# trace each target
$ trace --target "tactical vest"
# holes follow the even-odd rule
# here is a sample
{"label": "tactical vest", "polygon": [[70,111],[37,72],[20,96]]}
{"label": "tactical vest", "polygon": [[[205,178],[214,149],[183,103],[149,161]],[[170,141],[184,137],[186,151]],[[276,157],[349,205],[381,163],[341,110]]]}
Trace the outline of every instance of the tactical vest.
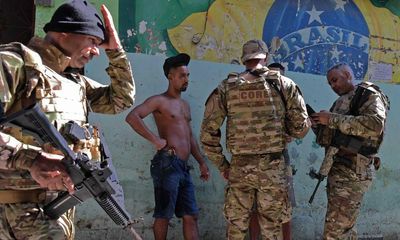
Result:
{"label": "tactical vest", "polygon": [[276,78],[276,75],[270,76],[267,71],[263,76],[251,81],[246,81],[237,74],[231,75],[226,81],[225,88],[227,108],[227,147],[232,154],[262,154],[280,152],[285,148],[285,107],[278,91],[268,84],[265,78],[269,77]]}
{"label": "tactical vest", "polygon": [[[5,50],[14,52],[20,55],[24,62],[25,70],[26,85],[23,91],[18,92],[16,98],[12,104],[11,109],[6,113],[16,112],[36,102],[37,102],[50,121],[56,128],[62,132],[65,124],[70,121],[73,121],[86,129],[92,128],[87,125],[88,105],[86,95],[86,90],[84,80],[77,75],[73,80],[65,78],[42,64],[40,56],[35,52],[21,44],[13,44],[12,46],[8,46]],[[91,158],[100,159],[100,141],[96,129],[89,134],[87,138],[69,146],[72,150],[85,152]],[[20,141],[30,145],[39,146],[33,137],[23,134],[19,128],[7,127],[5,131]],[[45,144],[42,148],[47,152],[54,153],[60,153],[50,145]],[[4,178],[4,174],[0,173],[0,178]],[[32,92],[28,97],[27,92]],[[18,171],[13,171],[19,176]]]}
{"label": "tactical vest", "polygon": [[[379,87],[369,82],[362,82],[356,86],[356,89],[353,97],[350,102],[349,106],[349,110],[344,114],[356,116],[360,114],[359,111],[362,106],[363,106],[370,96],[372,94],[376,94],[380,95],[382,101],[387,111],[390,109],[390,102],[388,97],[381,91]],[[373,155],[377,153],[381,144],[383,140],[384,133],[382,132],[380,136],[374,137],[362,138],[362,145],[359,153],[366,156]],[[339,136],[339,134],[346,136],[346,135],[340,133],[339,130],[330,129],[326,127],[319,129],[317,136],[317,143],[322,146],[326,147],[332,144],[335,140],[336,136]],[[332,113],[334,110],[336,105],[333,105],[330,110]]]}

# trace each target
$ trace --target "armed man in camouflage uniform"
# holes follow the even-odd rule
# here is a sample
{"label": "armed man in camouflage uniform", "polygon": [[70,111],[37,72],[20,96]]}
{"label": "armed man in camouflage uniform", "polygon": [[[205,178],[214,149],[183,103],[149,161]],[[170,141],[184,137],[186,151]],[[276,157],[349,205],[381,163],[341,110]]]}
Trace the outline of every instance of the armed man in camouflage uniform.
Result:
{"label": "armed man in camouflage uniform", "polygon": [[[292,211],[296,204],[294,192],[293,180],[293,176],[296,170],[292,167],[290,158],[289,153],[287,148],[284,149],[283,154],[285,160],[287,177],[288,191],[289,200],[286,205],[283,211],[282,226],[283,240],[291,240],[291,225]],[[250,221],[249,230],[250,240],[258,240],[260,235],[260,227],[258,221],[256,205],[252,207],[255,208],[250,217]],[[279,71],[282,76],[285,76],[285,67],[279,63],[275,62],[268,65],[268,69]],[[287,141],[288,143],[292,141],[292,137],[287,137]]]}
{"label": "armed man in camouflage uniform", "polygon": [[[328,82],[332,89],[339,97],[334,103],[330,110],[312,114],[313,126],[320,125],[317,134],[317,142],[326,148],[326,154],[323,165],[328,167],[321,167],[320,174],[328,177],[327,192],[328,203],[324,231],[324,239],[334,240],[341,239],[357,239],[355,226],[364,194],[371,184],[375,170],[379,167],[380,160],[376,155],[383,138],[383,134],[389,105],[388,99],[375,84],[364,82],[354,86],[354,77],[352,69],[346,63],[341,63],[332,67],[327,73]],[[329,161],[333,164],[325,164]]]}
{"label": "armed man in camouflage uniform", "polygon": [[[285,160],[282,153],[286,145],[286,135],[298,138],[304,137],[308,130],[310,125],[304,101],[299,89],[292,80],[280,75],[278,71],[271,71],[266,67],[268,48],[262,40],[251,40],[243,45],[242,61],[246,67],[246,71],[240,74],[232,73],[212,92],[206,103],[206,107],[201,128],[201,141],[203,149],[208,157],[218,168],[224,178],[228,180],[228,184],[225,197],[224,214],[228,222],[228,239],[244,239],[248,228],[250,215],[254,201],[256,202],[262,235],[267,239],[282,239],[282,212],[288,200]],[[227,149],[233,154],[230,163],[222,153],[220,128],[227,117],[226,130]]]}
{"label": "armed man in camouflage uniform", "polygon": [[[103,4],[101,11],[106,25],[101,20],[95,8],[87,1],[77,0],[61,5],[56,11],[51,20],[44,28],[46,35],[44,39],[34,37],[26,47],[18,42],[0,46],[0,84],[1,116],[17,112],[36,102],[59,131],[63,132],[65,124],[71,120],[86,130],[88,138],[70,143],[73,150],[85,152],[90,159],[101,159],[100,140],[95,128],[91,131],[92,127],[87,124],[89,112],[117,114],[133,105],[135,88],[130,64],[120,42],[110,13]],[[74,235],[73,217],[74,213],[73,208],[56,220],[52,220],[43,214],[41,207],[56,197],[59,191],[73,191],[73,184],[60,160],[63,159],[58,150],[49,145],[40,145],[31,137],[22,133],[18,128],[2,126],[0,134],[0,239],[73,239]],[[75,69],[80,69],[95,56],[99,55],[99,47],[104,48],[110,61],[107,72],[111,80],[110,86],[103,85],[78,73]]]}

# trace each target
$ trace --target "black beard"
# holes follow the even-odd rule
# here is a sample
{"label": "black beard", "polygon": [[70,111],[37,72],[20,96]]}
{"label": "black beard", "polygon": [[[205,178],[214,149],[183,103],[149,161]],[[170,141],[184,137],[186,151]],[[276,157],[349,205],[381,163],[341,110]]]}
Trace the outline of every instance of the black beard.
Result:
{"label": "black beard", "polygon": [[187,90],[187,87],[185,86],[183,87],[182,88],[181,86],[180,91],[183,92]]}

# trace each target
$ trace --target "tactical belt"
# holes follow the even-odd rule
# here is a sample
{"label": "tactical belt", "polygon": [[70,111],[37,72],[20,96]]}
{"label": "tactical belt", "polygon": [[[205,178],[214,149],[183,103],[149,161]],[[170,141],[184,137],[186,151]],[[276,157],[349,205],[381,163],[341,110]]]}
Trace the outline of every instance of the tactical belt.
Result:
{"label": "tactical belt", "polygon": [[36,188],[39,186],[37,182],[32,179],[0,179],[0,189],[8,189],[16,186],[20,187],[29,188],[37,187]]}
{"label": "tactical belt", "polygon": [[283,154],[283,151],[281,152],[264,153],[260,154],[234,154],[232,155],[243,157],[255,155],[260,156],[266,156],[268,155],[270,160],[274,160],[277,159],[282,158]]}
{"label": "tactical belt", "polygon": [[0,190],[0,204],[5,204],[24,203],[43,203],[46,199],[46,190],[42,189],[34,189],[32,190]]}

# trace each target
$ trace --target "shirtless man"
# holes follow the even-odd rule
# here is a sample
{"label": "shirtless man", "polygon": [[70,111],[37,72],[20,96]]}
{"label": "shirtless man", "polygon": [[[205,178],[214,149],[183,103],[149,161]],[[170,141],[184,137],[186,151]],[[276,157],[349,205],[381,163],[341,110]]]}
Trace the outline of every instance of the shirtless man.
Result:
{"label": "shirtless man", "polygon": [[[199,164],[201,174],[200,179],[207,181],[209,177],[209,171],[204,159],[200,153],[199,147],[190,127],[191,116],[189,104],[181,98],[181,92],[185,91],[188,86],[189,72],[187,66],[191,58],[186,54],[180,54],[166,59],[163,67],[165,75],[169,81],[169,85],[167,91],[161,94],[152,96],[147,99],[140,105],[134,108],[128,115],[126,120],[131,127],[138,133],[152,143],[158,151],[151,162],[151,174],[153,179],[155,198],[155,210],[153,216],[155,219],[153,228],[155,240],[162,240],[166,239],[168,230],[168,224],[174,213],[178,217],[183,217],[183,232],[185,240],[199,238],[197,223],[198,208],[195,199],[194,187],[189,172],[187,161],[191,153]],[[142,119],[152,113],[158,129],[158,136],[151,131],[144,123]]]}

